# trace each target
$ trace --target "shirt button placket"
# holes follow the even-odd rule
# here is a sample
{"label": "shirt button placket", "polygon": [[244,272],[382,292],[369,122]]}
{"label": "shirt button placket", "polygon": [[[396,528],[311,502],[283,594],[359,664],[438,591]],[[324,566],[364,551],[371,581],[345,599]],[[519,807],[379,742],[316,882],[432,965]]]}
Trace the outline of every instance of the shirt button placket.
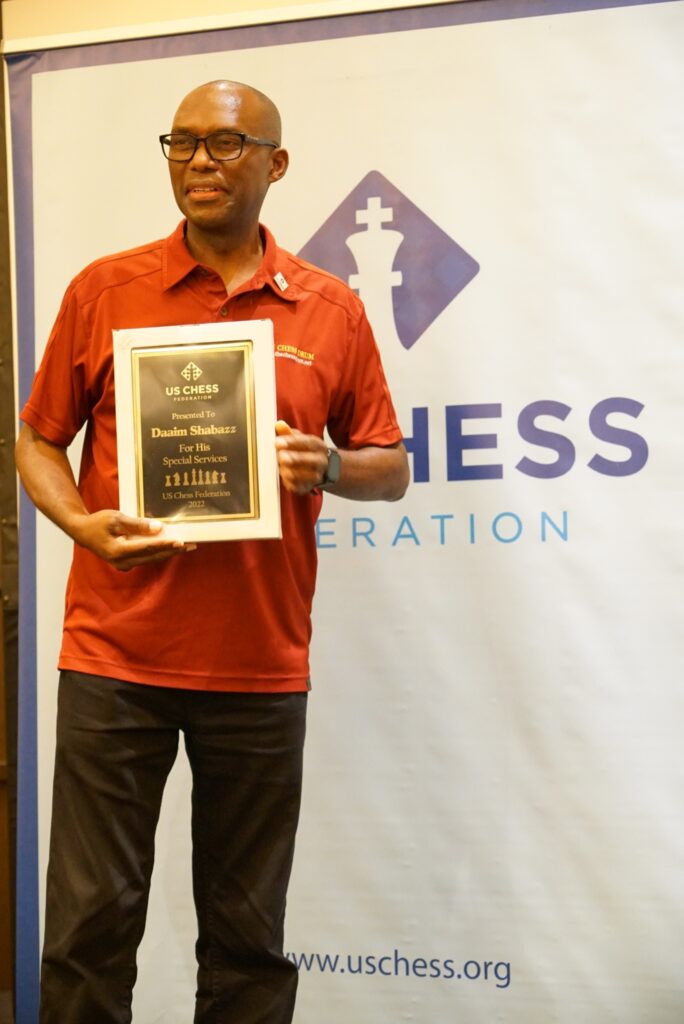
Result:
{"label": "shirt button placket", "polygon": [[219,311],[219,315],[222,317],[226,317],[228,314],[228,308],[227,304],[225,304],[220,307]]}

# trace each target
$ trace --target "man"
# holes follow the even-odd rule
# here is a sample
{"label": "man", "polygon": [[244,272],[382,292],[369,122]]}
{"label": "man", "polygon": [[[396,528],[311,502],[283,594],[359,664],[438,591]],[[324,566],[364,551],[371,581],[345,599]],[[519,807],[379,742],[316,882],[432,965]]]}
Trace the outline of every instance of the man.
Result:
{"label": "man", "polygon": [[[314,526],[324,488],[346,498],[395,500],[403,495],[408,482],[407,461],[375,345],[359,299],[337,280],[278,248],[258,218],[267,189],[288,170],[278,111],[265,95],[240,83],[221,81],[200,86],[181,101],[170,135],[161,137],[174,195],[185,218],[170,238],[92,263],[70,284],[27,404],[16,459],[25,488],[36,505],[75,541],[61,654],[56,758],[41,1001],[41,1024],[120,1024],[130,1021],[136,950],[144,929],[155,829],[165,780],[173,763],[181,730],[193,775],[193,886],[198,919],[196,1023],[283,1024],[292,1020],[297,974],[283,954],[283,917],[299,809],[311,611],[316,565]],[[127,327],[219,321],[272,318],[276,342],[312,352],[311,362],[276,359],[278,416],[276,444],[281,484],[283,540],[195,545],[169,540],[160,523],[118,513],[111,331]],[[78,486],[74,481],[65,450],[84,422],[87,426]],[[325,426],[338,449],[330,451],[322,436]]]}

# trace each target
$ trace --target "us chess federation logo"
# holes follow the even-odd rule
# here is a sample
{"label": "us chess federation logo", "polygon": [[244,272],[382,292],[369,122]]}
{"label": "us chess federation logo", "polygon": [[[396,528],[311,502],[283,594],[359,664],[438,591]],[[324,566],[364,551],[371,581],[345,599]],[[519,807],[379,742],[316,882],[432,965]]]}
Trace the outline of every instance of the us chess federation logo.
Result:
{"label": "us chess federation logo", "polygon": [[439,315],[479,272],[479,263],[378,171],[370,171],[298,253],[302,258],[338,276],[356,290],[363,301],[376,334],[383,345],[396,343],[409,350]]}
{"label": "us chess federation logo", "polygon": [[186,365],[184,369],[180,371],[182,376],[188,381],[195,381],[201,376],[203,371],[195,364],[191,361]]}

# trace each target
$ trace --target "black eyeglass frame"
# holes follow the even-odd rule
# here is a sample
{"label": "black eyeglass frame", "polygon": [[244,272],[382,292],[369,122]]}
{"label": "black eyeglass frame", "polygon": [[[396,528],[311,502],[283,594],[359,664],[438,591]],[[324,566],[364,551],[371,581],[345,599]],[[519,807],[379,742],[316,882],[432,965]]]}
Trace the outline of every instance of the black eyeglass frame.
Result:
{"label": "black eyeglass frame", "polygon": [[[226,162],[239,159],[243,152],[245,143],[249,143],[254,145],[269,146],[273,148],[279,148],[279,144],[269,140],[251,136],[243,132],[224,130],[210,133],[203,137],[198,137],[189,132],[177,132],[165,133],[159,136],[159,141],[165,158],[171,162],[188,162],[193,159],[200,143],[204,143],[205,149],[210,159],[219,162]],[[232,157],[216,157],[211,150],[210,140],[216,135],[231,135],[240,138],[240,151]],[[184,158],[173,158],[166,153],[163,145],[175,135],[194,139],[195,143],[194,149],[190,155]]]}

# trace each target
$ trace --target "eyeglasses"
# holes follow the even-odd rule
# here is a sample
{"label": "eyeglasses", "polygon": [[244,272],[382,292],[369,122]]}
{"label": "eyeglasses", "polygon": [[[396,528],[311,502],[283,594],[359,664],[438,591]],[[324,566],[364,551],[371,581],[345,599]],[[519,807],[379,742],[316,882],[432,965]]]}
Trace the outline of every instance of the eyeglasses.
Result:
{"label": "eyeglasses", "polygon": [[175,162],[187,162],[192,159],[200,143],[204,143],[207,154],[210,159],[221,162],[235,160],[241,156],[245,143],[256,145],[278,148],[278,143],[269,140],[253,137],[242,132],[224,131],[210,133],[204,137],[198,137],[190,133],[182,132],[159,135],[159,139],[164,155],[167,160]]}

